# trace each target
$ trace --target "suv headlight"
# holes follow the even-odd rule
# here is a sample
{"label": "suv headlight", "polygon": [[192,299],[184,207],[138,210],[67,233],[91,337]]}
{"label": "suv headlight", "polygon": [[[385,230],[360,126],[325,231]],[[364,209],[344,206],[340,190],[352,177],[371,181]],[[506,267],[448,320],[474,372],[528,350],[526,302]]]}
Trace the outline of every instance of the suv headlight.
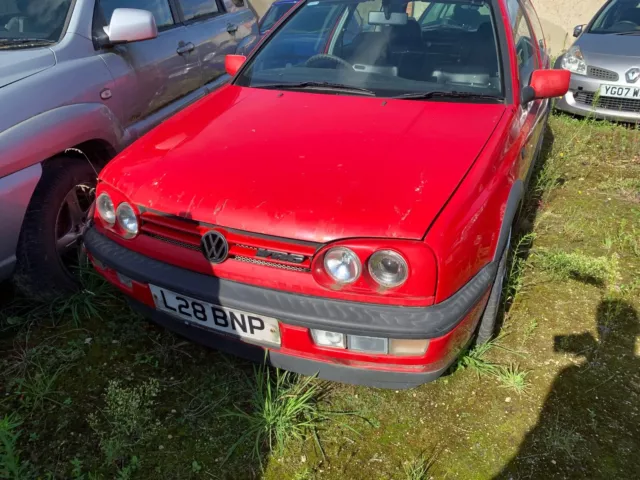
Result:
{"label": "suv headlight", "polygon": [[361,273],[361,264],[357,255],[350,249],[343,247],[335,247],[326,252],[324,259],[324,267],[329,276],[336,282],[340,284],[349,284],[355,282],[359,277]]}
{"label": "suv headlight", "polygon": [[568,52],[563,56],[561,65],[563,69],[568,70],[574,73],[582,75],[587,75],[587,64],[579,46],[575,45],[570,48]]}
{"label": "suv headlight", "polygon": [[119,224],[125,234],[126,238],[132,238],[138,234],[138,226],[139,224],[136,213],[129,203],[123,201],[118,207],[116,212],[116,216]]}
{"label": "suv headlight", "polygon": [[392,288],[402,285],[408,279],[408,265],[404,258],[399,254],[390,250],[381,250],[374,253],[370,258],[368,262],[369,273],[376,282],[383,287]]}
{"label": "suv headlight", "polygon": [[98,196],[96,207],[99,215],[102,220],[109,225],[114,225],[116,220],[116,214],[114,205],[112,199],[107,193],[103,193]]}

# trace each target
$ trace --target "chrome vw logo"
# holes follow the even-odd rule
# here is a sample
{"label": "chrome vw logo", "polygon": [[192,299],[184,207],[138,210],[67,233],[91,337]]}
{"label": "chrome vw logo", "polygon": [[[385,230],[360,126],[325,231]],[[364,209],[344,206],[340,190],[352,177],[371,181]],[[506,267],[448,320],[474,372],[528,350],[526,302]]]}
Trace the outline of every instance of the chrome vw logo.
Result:
{"label": "chrome vw logo", "polygon": [[216,231],[209,231],[201,238],[201,246],[204,256],[210,262],[215,264],[223,262],[227,258],[229,249],[227,241],[223,235]]}
{"label": "chrome vw logo", "polygon": [[636,67],[634,67],[626,72],[626,79],[628,83],[636,83],[640,77],[640,68]]}

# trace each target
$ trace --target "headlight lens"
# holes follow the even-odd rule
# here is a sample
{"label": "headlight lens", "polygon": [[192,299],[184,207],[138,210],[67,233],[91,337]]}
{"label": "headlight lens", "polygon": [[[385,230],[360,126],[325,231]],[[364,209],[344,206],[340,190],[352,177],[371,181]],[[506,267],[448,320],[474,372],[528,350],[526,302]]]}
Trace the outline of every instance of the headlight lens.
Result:
{"label": "headlight lens", "polygon": [[130,238],[138,234],[138,220],[134,210],[129,203],[123,201],[118,207],[116,213],[117,219],[120,226],[124,231],[126,235],[126,237]]}
{"label": "headlight lens", "polygon": [[400,286],[407,280],[408,274],[408,265],[404,258],[399,254],[390,250],[381,250],[374,253],[370,258],[368,264],[369,272],[374,280],[382,286],[389,288]]}
{"label": "headlight lens", "polygon": [[562,60],[562,68],[570,71],[577,74],[586,75],[587,71],[587,65],[582,52],[579,46],[575,45],[569,49],[569,50],[564,56]]}
{"label": "headlight lens", "polygon": [[332,279],[341,284],[349,284],[355,282],[359,277],[361,273],[361,264],[359,258],[354,252],[347,248],[340,247],[330,249],[325,255],[324,260],[324,266],[326,271]]}
{"label": "headlight lens", "polygon": [[106,223],[110,225],[114,225],[116,218],[116,214],[114,205],[110,197],[107,193],[103,193],[99,195],[96,203],[99,216]]}

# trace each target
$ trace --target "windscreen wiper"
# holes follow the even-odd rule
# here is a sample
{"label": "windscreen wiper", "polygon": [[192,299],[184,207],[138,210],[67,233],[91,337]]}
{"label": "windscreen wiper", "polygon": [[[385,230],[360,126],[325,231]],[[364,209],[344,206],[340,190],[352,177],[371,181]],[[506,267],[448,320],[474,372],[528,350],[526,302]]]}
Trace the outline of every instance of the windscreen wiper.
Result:
{"label": "windscreen wiper", "polygon": [[627,36],[636,35],[640,35],[640,30],[635,30],[633,31],[620,32],[614,34],[616,35],[623,35]]}
{"label": "windscreen wiper", "polygon": [[0,47],[5,46],[32,46],[49,45],[54,44],[57,42],[48,39],[36,38],[0,38]]}
{"label": "windscreen wiper", "polygon": [[375,96],[375,92],[365,88],[336,83],[327,82],[307,81],[308,82],[276,84],[271,84],[255,85],[259,88],[274,89],[286,90],[289,89],[314,89],[333,90],[358,93],[370,96]]}
{"label": "windscreen wiper", "polygon": [[395,99],[428,99],[437,98],[466,99],[489,100],[496,102],[501,102],[504,100],[502,97],[491,95],[466,92],[458,92],[454,91],[450,92],[442,91],[432,91],[428,92],[416,92],[408,93],[393,97],[390,98]]}

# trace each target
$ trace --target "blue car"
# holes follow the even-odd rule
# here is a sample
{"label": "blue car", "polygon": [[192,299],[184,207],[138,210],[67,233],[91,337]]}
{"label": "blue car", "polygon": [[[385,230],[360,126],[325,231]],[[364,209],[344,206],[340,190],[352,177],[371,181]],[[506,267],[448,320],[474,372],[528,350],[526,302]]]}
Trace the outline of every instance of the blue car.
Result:
{"label": "blue car", "polygon": [[237,54],[242,55],[248,55],[253,48],[272,27],[296,4],[298,0],[276,0],[269,8],[258,24],[255,33],[244,38],[237,48]]}

